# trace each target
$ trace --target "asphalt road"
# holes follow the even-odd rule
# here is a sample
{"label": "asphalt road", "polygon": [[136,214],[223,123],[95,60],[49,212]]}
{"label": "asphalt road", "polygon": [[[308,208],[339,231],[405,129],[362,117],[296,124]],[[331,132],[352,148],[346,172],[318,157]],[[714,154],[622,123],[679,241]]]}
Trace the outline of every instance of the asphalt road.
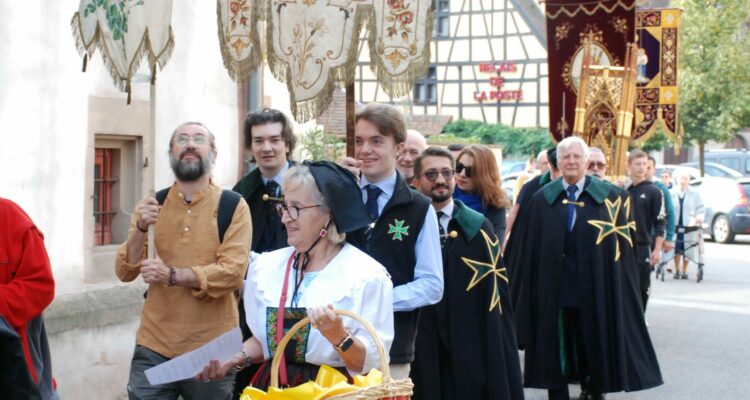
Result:
{"label": "asphalt road", "polygon": [[[664,384],[654,389],[638,392],[609,394],[606,399],[650,399],[669,400],[706,399],[750,399],[750,236],[738,236],[738,243],[723,245],[707,241],[705,247],[704,282],[695,283],[695,265],[689,265],[690,280],[675,280],[668,274],[663,282],[653,279],[651,298],[646,316],[651,336],[661,368]],[[546,391],[526,389],[526,398],[532,400],[547,398]],[[571,399],[577,398],[579,391],[578,387],[570,386]]]}

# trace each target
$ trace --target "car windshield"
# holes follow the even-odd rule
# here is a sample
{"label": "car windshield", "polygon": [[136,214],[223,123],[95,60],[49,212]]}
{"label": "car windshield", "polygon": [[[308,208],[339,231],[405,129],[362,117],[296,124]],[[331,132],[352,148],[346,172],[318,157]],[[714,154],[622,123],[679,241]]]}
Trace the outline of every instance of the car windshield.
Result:
{"label": "car windshield", "polygon": [[733,158],[724,158],[720,159],[720,164],[724,165],[735,170],[741,170],[740,159],[736,157],[731,157]]}

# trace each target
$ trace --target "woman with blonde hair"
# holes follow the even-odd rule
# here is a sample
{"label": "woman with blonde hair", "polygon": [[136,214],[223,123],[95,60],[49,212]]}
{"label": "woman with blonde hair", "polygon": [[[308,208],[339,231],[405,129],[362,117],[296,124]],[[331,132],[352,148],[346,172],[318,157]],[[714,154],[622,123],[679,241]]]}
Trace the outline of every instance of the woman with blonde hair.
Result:
{"label": "woman with blonde hair", "polygon": [[481,213],[491,222],[498,238],[504,238],[506,227],[506,209],[512,204],[501,186],[501,178],[495,155],[488,147],[481,145],[472,145],[464,148],[457,158],[456,167],[456,187],[453,197],[473,209]]}

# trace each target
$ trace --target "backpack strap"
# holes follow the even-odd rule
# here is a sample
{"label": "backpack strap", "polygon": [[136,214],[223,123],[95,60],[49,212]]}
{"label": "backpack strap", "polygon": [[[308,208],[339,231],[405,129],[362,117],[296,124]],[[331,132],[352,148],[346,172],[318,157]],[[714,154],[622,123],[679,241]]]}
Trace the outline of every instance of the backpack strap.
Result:
{"label": "backpack strap", "polygon": [[231,190],[223,190],[220,199],[218,208],[217,221],[218,230],[220,243],[223,243],[224,236],[232,220],[233,215],[241,197],[241,195]]}
{"label": "backpack strap", "polygon": [[156,192],[155,197],[159,205],[163,205],[170,189],[170,187],[168,187],[163,189]]}

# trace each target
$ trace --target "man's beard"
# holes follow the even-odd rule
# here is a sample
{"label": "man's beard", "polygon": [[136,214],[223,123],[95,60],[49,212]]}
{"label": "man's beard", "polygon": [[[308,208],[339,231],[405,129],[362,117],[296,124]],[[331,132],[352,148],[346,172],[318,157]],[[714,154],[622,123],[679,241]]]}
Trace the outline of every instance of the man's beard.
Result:
{"label": "man's beard", "polygon": [[[452,195],[452,190],[443,184],[442,186],[435,187],[434,186],[430,192],[429,196],[433,201],[438,203],[443,202],[449,199]],[[434,191],[441,188],[443,188],[447,189],[447,190],[446,194],[442,195],[443,194],[438,194]]]}
{"label": "man's beard", "polygon": [[[192,182],[198,180],[211,170],[211,167],[213,163],[213,155],[211,152],[204,160],[196,151],[184,150],[177,159],[170,151],[170,165],[177,179],[184,182]],[[190,163],[181,162],[183,157],[188,152],[198,159],[198,162]]]}

